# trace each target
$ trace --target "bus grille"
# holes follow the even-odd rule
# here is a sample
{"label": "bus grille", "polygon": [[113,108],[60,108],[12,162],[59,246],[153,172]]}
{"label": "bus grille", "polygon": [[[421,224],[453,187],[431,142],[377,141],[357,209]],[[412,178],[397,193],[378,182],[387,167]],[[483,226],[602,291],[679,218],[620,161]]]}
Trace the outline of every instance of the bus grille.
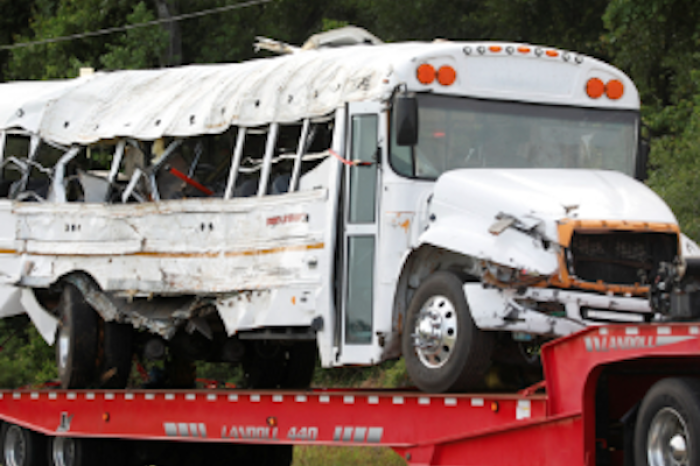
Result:
{"label": "bus grille", "polygon": [[642,232],[624,232],[588,233],[574,232],[568,256],[569,273],[581,281],[594,282],[601,281],[606,284],[625,285],[648,285],[658,271],[660,262],[673,262],[678,253],[678,239],[676,233]]}

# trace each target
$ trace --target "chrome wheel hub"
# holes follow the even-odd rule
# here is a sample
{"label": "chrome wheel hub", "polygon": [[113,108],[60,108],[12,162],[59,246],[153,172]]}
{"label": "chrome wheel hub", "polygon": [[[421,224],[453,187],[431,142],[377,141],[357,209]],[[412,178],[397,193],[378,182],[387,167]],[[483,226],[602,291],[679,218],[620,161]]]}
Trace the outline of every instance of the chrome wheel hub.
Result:
{"label": "chrome wheel hub", "polygon": [[457,320],[454,305],[447,297],[437,295],[430,298],[423,305],[416,320],[413,334],[414,346],[419,359],[427,368],[438,368],[447,363],[454,348],[457,336]]}
{"label": "chrome wheel hub", "polygon": [[688,431],[685,422],[679,413],[673,409],[668,407],[659,411],[654,417],[651,423],[648,435],[647,444],[647,455],[649,466],[690,466],[689,460],[688,441]]}
{"label": "chrome wheel hub", "polygon": [[21,466],[25,464],[26,452],[27,447],[23,433],[19,426],[10,426],[6,433],[4,445],[4,450],[5,466]]}
{"label": "chrome wheel hub", "polygon": [[75,458],[75,442],[72,438],[60,437],[56,437],[52,443],[52,453],[53,461],[56,466],[70,466],[74,464]]}
{"label": "chrome wheel hub", "polygon": [[62,328],[61,328],[59,332],[58,343],[59,359],[58,363],[59,367],[58,366],[59,371],[63,372],[66,368],[69,355],[69,351],[70,339],[68,332]]}

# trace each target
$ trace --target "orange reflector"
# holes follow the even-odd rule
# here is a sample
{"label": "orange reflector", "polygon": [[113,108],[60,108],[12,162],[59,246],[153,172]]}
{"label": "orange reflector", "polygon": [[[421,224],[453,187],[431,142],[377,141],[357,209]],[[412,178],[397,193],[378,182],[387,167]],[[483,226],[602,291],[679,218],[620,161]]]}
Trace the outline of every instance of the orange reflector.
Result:
{"label": "orange reflector", "polygon": [[530,53],[531,49],[528,47],[518,47],[518,52],[525,54]]}
{"label": "orange reflector", "polygon": [[598,78],[591,78],[587,83],[586,87],[586,91],[587,95],[591,98],[596,99],[601,97],[605,91],[605,84]]}
{"label": "orange reflector", "polygon": [[497,413],[498,412],[500,408],[498,402],[495,401],[491,403],[491,410],[495,413]]}
{"label": "orange reflector", "polygon": [[624,92],[624,85],[618,80],[613,79],[607,83],[606,88],[606,93],[608,97],[613,100],[619,99],[623,96]]}
{"label": "orange reflector", "polygon": [[436,74],[434,67],[432,65],[424,63],[420,65],[417,69],[417,78],[420,83],[425,84],[431,84],[435,80]]}
{"label": "orange reflector", "polygon": [[108,412],[104,412],[102,416],[104,422],[109,422],[110,420],[110,414]]}
{"label": "orange reflector", "polygon": [[490,46],[489,49],[492,52],[496,53],[501,52],[502,48],[501,46],[497,46],[493,45],[495,46]]}
{"label": "orange reflector", "polygon": [[456,79],[456,71],[450,66],[442,66],[438,71],[437,78],[439,83],[444,86],[448,86],[454,83]]}
{"label": "orange reflector", "polygon": [[551,57],[555,57],[559,56],[559,52],[558,52],[554,50],[547,50],[546,53],[547,56]]}
{"label": "orange reflector", "polygon": [[274,417],[269,417],[266,419],[266,423],[271,427],[276,427],[277,425],[277,419]]}

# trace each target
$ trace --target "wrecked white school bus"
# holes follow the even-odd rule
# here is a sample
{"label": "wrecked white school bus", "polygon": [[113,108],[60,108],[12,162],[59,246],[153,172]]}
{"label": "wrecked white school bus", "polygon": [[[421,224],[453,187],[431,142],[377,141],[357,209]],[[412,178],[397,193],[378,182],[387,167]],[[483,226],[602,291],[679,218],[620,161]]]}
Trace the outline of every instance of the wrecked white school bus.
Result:
{"label": "wrecked white school bus", "polygon": [[303,387],[309,383],[317,353],[323,366],[368,365],[403,356],[412,379],[420,389],[436,392],[463,390],[478,385],[497,353],[527,362],[527,346],[604,321],[638,322],[665,318],[649,305],[648,288],[662,264],[677,263],[692,244],[680,234],[675,217],[665,203],[638,180],[644,176],[647,152],[640,138],[639,99],[634,84],[619,69],[577,53],[523,44],[450,42],[384,44],[366,32],[348,29],[314,37],[301,49],[264,39],[261,46],[289,53],[243,63],[104,73],[58,82],[19,82],[0,85],[2,175],[0,209],[1,316],[27,313],[48,343],[54,344],[63,387],[124,386],[134,353],[149,359],[165,358],[169,386],[191,383],[190,360],[225,361],[242,364],[252,388]]}

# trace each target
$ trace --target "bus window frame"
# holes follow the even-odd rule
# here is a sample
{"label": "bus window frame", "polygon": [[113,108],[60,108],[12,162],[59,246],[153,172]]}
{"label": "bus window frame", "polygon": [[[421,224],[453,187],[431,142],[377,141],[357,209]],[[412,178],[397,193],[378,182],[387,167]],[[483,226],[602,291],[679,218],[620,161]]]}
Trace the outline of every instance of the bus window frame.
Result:
{"label": "bus window frame", "polygon": [[[463,99],[486,102],[499,102],[522,105],[564,108],[581,110],[610,111],[630,113],[635,116],[635,125],[634,132],[636,139],[633,145],[635,147],[634,168],[634,178],[640,180],[639,176],[642,171],[639,166],[640,148],[641,109],[616,109],[596,107],[588,107],[572,105],[559,105],[509,100],[492,99],[478,98],[470,96],[426,93],[416,93],[416,96],[427,95]],[[412,170],[413,175],[409,176],[403,173],[396,168],[392,150],[396,144],[394,138],[394,116],[393,107],[389,111],[388,137],[387,152],[388,164],[395,175],[412,180],[434,182],[440,177],[415,176],[415,145],[409,146],[399,146],[410,148],[412,165]],[[615,169],[614,171],[627,174],[629,176],[633,176]],[[571,168],[574,169],[585,169],[583,168]]]}

